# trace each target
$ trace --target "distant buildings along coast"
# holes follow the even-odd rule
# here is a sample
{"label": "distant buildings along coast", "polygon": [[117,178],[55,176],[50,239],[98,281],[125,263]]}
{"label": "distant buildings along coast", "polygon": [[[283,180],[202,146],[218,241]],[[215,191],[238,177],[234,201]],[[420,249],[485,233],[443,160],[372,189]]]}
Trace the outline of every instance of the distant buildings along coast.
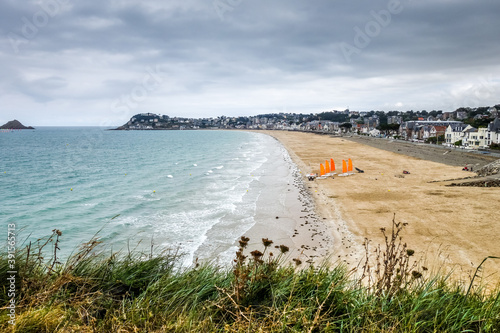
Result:
{"label": "distant buildings along coast", "polygon": [[378,111],[329,111],[312,114],[280,113],[243,117],[190,118],[172,117],[150,113],[137,114],[116,130],[185,130],[208,129],[250,129],[273,130],[307,131],[338,135],[352,133],[376,137],[387,137],[411,141],[427,142],[472,149],[500,148],[500,120],[499,116],[500,104],[493,107],[460,108],[453,112],[431,111],[392,111],[388,112]]}

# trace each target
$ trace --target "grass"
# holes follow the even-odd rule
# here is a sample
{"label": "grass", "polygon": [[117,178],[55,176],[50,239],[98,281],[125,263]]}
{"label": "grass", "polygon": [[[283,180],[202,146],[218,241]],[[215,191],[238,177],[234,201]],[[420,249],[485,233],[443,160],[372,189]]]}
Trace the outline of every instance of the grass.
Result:
{"label": "grass", "polygon": [[[101,248],[96,238],[82,245],[80,249],[62,264],[57,255],[59,238],[64,236],[56,229],[52,236],[34,245],[30,244],[16,254],[17,270],[16,325],[9,324],[7,286],[3,281],[0,293],[0,331],[5,332],[500,332],[500,290],[488,290],[471,284],[461,285],[441,276],[428,277],[426,271],[413,260],[413,251],[407,248],[400,235],[405,225],[393,221],[392,231],[382,230],[387,242],[371,251],[366,241],[367,260],[360,272],[349,272],[341,265],[304,266],[298,258],[288,262],[288,248],[282,245],[275,246],[270,239],[263,239],[263,251],[246,251],[248,238],[242,237],[231,269],[210,264],[196,265],[190,268],[182,268],[179,254],[167,251],[157,255],[141,253],[108,253]],[[7,256],[4,252],[0,258],[0,280],[7,281]]]}

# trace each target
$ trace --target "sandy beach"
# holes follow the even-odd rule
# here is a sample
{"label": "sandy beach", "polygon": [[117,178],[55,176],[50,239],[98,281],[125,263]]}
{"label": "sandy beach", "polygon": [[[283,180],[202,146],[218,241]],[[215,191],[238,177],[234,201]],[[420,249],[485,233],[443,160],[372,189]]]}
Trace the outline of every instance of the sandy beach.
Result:
{"label": "sandy beach", "polygon": [[[320,252],[320,257],[328,255],[332,262],[342,262],[353,268],[359,265],[364,259],[363,241],[368,237],[372,245],[383,244],[380,228],[390,228],[395,213],[397,222],[408,223],[402,238],[429,269],[443,273],[452,270],[457,278],[467,279],[486,256],[500,256],[500,187],[449,187],[447,180],[469,177],[474,173],[462,171],[462,167],[466,164],[479,167],[493,161],[496,157],[455,153],[439,148],[418,153],[409,143],[380,140],[376,142],[361,139],[332,137],[310,133],[269,131],[265,133],[278,139],[285,147],[303,175],[319,172],[319,165],[327,159],[333,158],[338,169],[344,159],[352,158],[354,166],[365,171],[348,177],[336,177],[323,180],[308,181],[304,178],[304,185],[314,200],[315,212],[303,211],[304,219],[315,214],[314,223],[322,229],[322,237],[316,237],[311,245],[310,233],[301,237],[301,232],[311,231],[307,225],[300,230],[291,230],[288,234],[295,235],[307,247],[315,246],[329,249]],[[500,261],[488,260],[481,275],[486,281],[497,280],[500,276]],[[403,175],[403,169],[410,173]]]}

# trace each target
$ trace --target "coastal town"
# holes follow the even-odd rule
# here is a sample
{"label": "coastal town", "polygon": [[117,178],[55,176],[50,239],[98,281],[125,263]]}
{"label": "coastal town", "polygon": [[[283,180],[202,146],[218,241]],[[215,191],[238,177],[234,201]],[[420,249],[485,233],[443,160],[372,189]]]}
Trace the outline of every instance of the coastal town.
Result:
{"label": "coastal town", "polygon": [[172,117],[150,113],[137,114],[116,130],[185,130],[208,129],[242,129],[265,130],[280,130],[314,132],[336,135],[349,134],[356,134],[374,137],[386,137],[403,140],[454,146],[466,149],[500,149],[500,105],[473,108],[463,107],[451,112],[435,111],[392,111],[388,112],[378,111],[352,111],[347,109],[343,111],[334,110],[314,114],[276,113],[242,117],[190,118]]}

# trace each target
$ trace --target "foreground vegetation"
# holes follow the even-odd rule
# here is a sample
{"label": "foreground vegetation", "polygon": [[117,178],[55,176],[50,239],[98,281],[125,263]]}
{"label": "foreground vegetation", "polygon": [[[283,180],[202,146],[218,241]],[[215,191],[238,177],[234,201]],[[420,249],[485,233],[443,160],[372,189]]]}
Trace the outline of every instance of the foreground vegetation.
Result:
{"label": "foreground vegetation", "polygon": [[[107,253],[100,249],[98,239],[93,239],[63,263],[58,262],[57,255],[60,232],[56,229],[51,237],[34,245],[28,245],[16,255],[17,274],[16,315],[15,325],[9,324],[8,307],[10,300],[5,283],[0,291],[0,332],[291,332],[500,332],[500,290],[487,291],[471,283],[464,285],[456,284],[444,277],[426,277],[426,269],[413,260],[413,251],[402,242],[400,234],[405,226],[393,221],[393,230],[382,229],[386,242],[372,250],[366,241],[367,261],[358,272],[348,272],[341,265],[335,266],[304,267],[300,257],[287,262],[288,248],[263,238],[263,251],[246,251],[248,239],[243,236],[231,269],[208,264],[185,268],[179,267],[180,257],[176,253],[166,252],[159,255],[139,253]],[[7,256],[3,253],[0,259],[0,279],[5,282],[9,276]]]}

